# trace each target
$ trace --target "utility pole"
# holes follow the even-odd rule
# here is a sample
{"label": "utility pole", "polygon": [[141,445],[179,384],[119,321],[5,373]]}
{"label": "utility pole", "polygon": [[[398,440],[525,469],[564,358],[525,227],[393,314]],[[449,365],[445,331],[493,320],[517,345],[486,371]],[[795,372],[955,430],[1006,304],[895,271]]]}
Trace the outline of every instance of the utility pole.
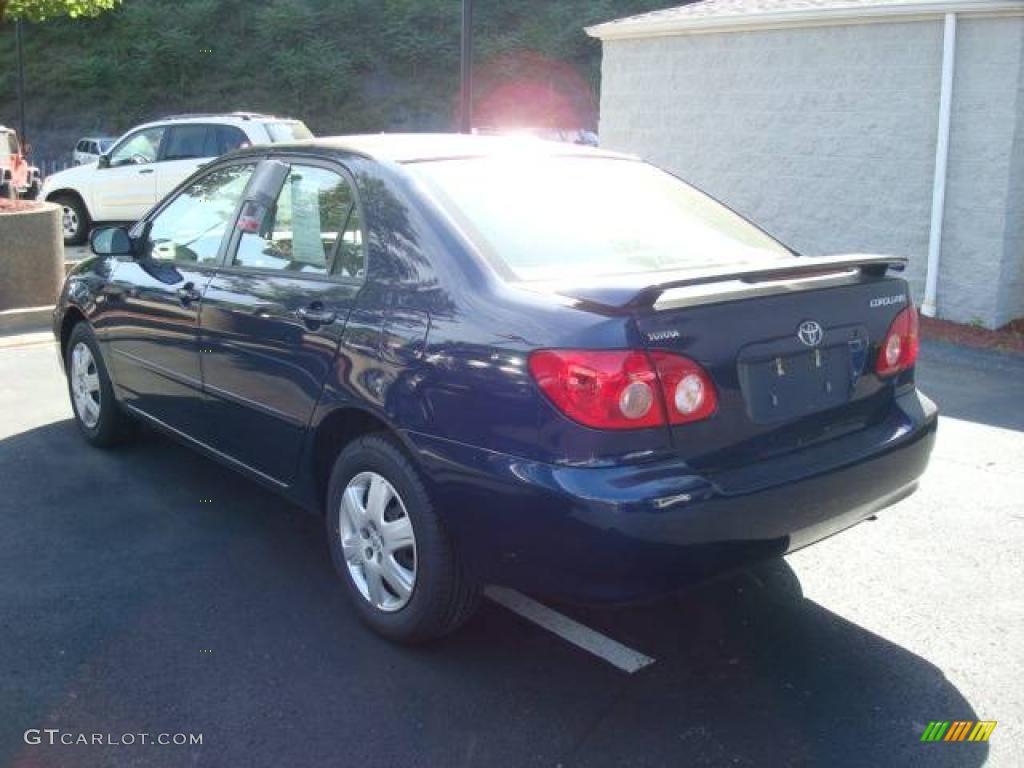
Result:
{"label": "utility pole", "polygon": [[23,149],[26,142],[25,94],[24,81],[24,65],[22,39],[22,20],[18,18],[15,22],[16,52],[17,82],[17,89],[19,109],[19,139]]}
{"label": "utility pole", "polygon": [[460,114],[460,129],[462,133],[470,133],[472,128],[472,36],[473,0],[462,0],[461,69]]}

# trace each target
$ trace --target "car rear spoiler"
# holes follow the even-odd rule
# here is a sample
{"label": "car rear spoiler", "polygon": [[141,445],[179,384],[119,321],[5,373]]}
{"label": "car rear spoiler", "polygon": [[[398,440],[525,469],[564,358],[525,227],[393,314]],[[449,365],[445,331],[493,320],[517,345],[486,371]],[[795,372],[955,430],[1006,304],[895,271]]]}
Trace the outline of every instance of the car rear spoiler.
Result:
{"label": "car rear spoiler", "polygon": [[[697,270],[623,273],[600,276],[588,279],[570,278],[518,281],[518,288],[545,293],[551,293],[574,299],[596,311],[617,313],[653,308],[663,294],[675,288],[732,283],[734,293],[736,283],[753,286],[763,282],[765,290],[771,290],[770,283],[794,279],[809,278],[858,270],[862,275],[883,276],[888,270],[903,271],[908,261],[904,257],[868,254],[848,254],[828,257],[797,257],[755,265],[710,268]],[[699,303],[711,303],[716,297],[705,292]],[[723,285],[723,293],[728,292]]]}
{"label": "car rear spoiler", "polygon": [[654,306],[662,294],[672,289],[732,281],[755,283],[816,276],[856,269],[867,275],[882,276],[890,269],[900,271],[905,269],[908,260],[904,257],[883,255],[858,254],[823,257],[800,257],[767,266],[760,265],[727,270],[718,269],[690,271],[678,277],[642,287],[620,305],[624,308],[649,308]]}

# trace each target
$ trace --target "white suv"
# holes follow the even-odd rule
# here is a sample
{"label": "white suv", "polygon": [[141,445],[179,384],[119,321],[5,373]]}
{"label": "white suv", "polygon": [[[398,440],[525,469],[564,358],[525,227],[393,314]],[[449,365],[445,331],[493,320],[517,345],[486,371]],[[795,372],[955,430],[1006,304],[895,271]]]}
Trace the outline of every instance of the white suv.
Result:
{"label": "white suv", "polygon": [[93,224],[101,222],[133,222],[139,219],[158,201],[201,166],[218,156],[242,146],[294,141],[312,138],[312,134],[301,121],[258,114],[238,112],[227,114],[178,115],[138,126],[125,134],[97,162],[73,168],[48,176],[44,181],[40,197],[61,205],[64,242],[68,246],[84,243]]}

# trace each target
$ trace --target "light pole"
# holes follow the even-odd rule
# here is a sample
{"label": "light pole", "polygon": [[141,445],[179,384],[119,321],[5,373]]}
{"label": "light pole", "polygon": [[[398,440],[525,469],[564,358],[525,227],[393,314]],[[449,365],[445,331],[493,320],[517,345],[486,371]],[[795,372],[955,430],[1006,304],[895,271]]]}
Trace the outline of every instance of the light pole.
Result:
{"label": "light pole", "polygon": [[472,128],[472,30],[473,0],[463,0],[462,5],[461,64],[460,117],[460,129],[462,133],[470,133]]}
{"label": "light pole", "polygon": [[19,136],[22,147],[24,147],[26,140],[26,129],[24,79],[24,68],[22,38],[22,20],[18,18],[15,22],[16,52],[17,82],[17,90],[19,109]]}

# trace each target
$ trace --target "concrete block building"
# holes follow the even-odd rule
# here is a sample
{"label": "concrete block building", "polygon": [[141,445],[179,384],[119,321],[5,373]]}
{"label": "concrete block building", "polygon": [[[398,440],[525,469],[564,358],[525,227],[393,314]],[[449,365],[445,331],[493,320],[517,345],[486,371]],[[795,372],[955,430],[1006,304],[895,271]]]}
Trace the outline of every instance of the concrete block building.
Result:
{"label": "concrete block building", "polygon": [[927,314],[996,328],[1024,315],[1024,0],[708,0],[602,24],[586,30],[603,42],[599,138],[603,146],[640,155],[672,171],[736,208],[803,253],[883,252],[907,255],[914,296]]}

